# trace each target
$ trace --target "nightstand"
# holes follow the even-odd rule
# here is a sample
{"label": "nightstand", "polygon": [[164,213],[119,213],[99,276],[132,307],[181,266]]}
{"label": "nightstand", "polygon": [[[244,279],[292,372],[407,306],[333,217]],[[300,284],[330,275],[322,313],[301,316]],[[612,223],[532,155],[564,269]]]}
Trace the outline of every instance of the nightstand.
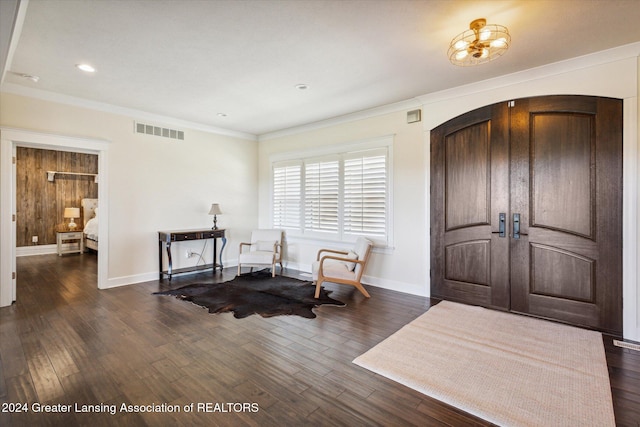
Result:
{"label": "nightstand", "polygon": [[[56,231],[57,248],[57,252],[59,256],[69,253],[84,253],[84,246],[83,231]],[[67,242],[70,241],[76,241],[76,247],[74,247],[63,249],[63,243]]]}

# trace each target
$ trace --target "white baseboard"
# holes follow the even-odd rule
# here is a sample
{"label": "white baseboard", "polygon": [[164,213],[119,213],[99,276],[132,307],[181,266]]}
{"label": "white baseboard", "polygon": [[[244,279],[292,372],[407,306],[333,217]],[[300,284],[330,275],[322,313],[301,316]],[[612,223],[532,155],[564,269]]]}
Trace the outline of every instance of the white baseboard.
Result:
{"label": "white baseboard", "polygon": [[[151,281],[157,281],[159,277],[159,271],[155,271],[128,276],[123,276],[115,278],[111,278],[107,280],[107,286],[102,289],[107,289]],[[226,260],[224,264],[224,268],[237,267],[237,260]],[[180,276],[196,274],[205,271],[211,271],[209,270],[194,271],[180,273]]]}
{"label": "white baseboard", "polygon": [[[30,246],[16,247],[16,257],[33,256],[40,255],[53,254],[57,254],[57,244],[50,244],[48,245],[36,245]],[[77,243],[63,243],[61,247],[63,251],[70,249],[77,249]]]}
{"label": "white baseboard", "polygon": [[[364,275],[362,281],[366,285],[372,286],[413,295],[425,297],[429,297],[430,293],[430,290],[427,284],[423,285],[419,285],[379,278],[367,275]],[[309,273],[311,273],[312,269],[310,264],[302,264],[284,261],[285,268],[290,268]]]}
{"label": "white baseboard", "polygon": [[16,247],[16,257],[29,256],[41,255],[50,254],[57,254],[57,246],[55,243],[50,245],[36,245],[30,246]]}
{"label": "white baseboard", "polygon": [[377,278],[366,275],[364,275],[362,282],[368,285],[390,290],[408,294],[417,296],[426,297],[430,297],[430,288],[426,285],[418,285],[409,283]]}
{"label": "white baseboard", "polygon": [[102,289],[108,289],[123,286],[131,285],[139,283],[157,280],[160,274],[156,271],[155,272],[145,273],[134,275],[128,276],[124,276],[113,278],[109,278],[107,281],[107,285]]}
{"label": "white baseboard", "polygon": [[[362,282],[367,285],[418,296],[425,297],[429,297],[429,290],[428,285],[419,285],[396,281],[389,280],[365,275]],[[103,289],[107,289],[139,283],[158,280],[159,272],[155,271],[141,274],[108,279],[107,286]],[[311,273],[311,265],[297,263],[284,261],[283,263],[285,269],[289,268],[308,273]],[[237,260],[226,260],[224,264],[225,268],[237,267]],[[179,274],[182,275],[195,274],[199,271],[193,271]]]}

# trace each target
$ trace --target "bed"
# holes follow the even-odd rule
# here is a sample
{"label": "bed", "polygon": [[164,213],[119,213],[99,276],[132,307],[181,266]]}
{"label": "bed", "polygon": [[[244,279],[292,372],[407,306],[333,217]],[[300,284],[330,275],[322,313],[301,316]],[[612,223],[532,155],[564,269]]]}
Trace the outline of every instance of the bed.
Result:
{"label": "bed", "polygon": [[98,249],[98,199],[92,199],[86,198],[81,200],[81,202],[84,225],[83,233],[85,247],[97,251]]}

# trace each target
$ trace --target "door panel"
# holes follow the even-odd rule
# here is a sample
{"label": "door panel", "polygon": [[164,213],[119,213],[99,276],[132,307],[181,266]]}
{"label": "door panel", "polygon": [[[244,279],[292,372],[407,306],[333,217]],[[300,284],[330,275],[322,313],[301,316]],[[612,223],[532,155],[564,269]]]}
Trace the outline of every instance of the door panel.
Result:
{"label": "door panel", "polygon": [[550,114],[536,113],[531,116],[531,196],[531,226],[546,227],[591,238],[593,221],[595,171],[592,166],[595,162],[595,151],[594,116],[571,114]]}
{"label": "door panel", "polygon": [[526,236],[518,240],[511,239],[511,311],[546,317],[618,334],[622,332],[622,304],[621,223],[622,201],[621,189],[622,169],[622,103],[618,100],[590,97],[559,96],[517,100],[512,112],[511,143],[511,172],[524,182],[529,181],[527,192],[512,187],[512,209],[523,213],[522,228]]}
{"label": "door panel", "polygon": [[562,298],[593,303],[595,299],[594,288],[594,279],[595,263],[593,259],[551,246],[534,243],[530,243],[531,294]]}
{"label": "door panel", "polygon": [[490,123],[485,121],[454,132],[445,137],[446,194],[445,198],[446,210],[446,232],[458,228],[489,224],[490,206],[490,134]]}
{"label": "door panel", "polygon": [[[451,120],[431,131],[431,234],[432,296],[549,318],[618,334],[622,333],[622,235],[622,101],[613,99],[579,96],[548,96],[516,100],[512,109],[504,103],[484,107]],[[500,212],[506,219],[505,238],[498,233]],[[514,235],[515,213],[519,219],[520,236]]]}
{"label": "door panel", "polygon": [[445,279],[460,282],[473,283],[486,286],[490,286],[490,240],[479,240],[475,241],[467,241],[449,245],[445,249]]}
{"label": "door panel", "polygon": [[[432,194],[438,203],[432,203],[432,295],[435,297],[480,304],[507,310],[509,306],[508,267],[499,259],[508,256],[508,238],[499,236],[499,214],[508,211],[508,130],[503,119],[496,121],[494,117],[506,118],[508,113],[505,105],[494,105],[477,110],[459,119],[455,119],[432,131],[432,140],[438,142],[432,145]],[[492,194],[503,194],[494,198]]]}

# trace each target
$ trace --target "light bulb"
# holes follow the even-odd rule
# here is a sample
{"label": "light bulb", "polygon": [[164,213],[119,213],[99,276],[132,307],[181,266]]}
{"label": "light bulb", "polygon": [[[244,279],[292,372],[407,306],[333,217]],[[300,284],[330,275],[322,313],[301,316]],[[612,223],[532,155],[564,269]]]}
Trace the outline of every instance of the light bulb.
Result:
{"label": "light bulb", "polygon": [[491,42],[491,47],[496,48],[501,48],[505,46],[506,44],[506,39],[504,38],[500,38]]}
{"label": "light bulb", "polygon": [[463,50],[456,53],[455,58],[457,60],[461,60],[468,56],[468,52],[465,50]]}
{"label": "light bulb", "polygon": [[457,50],[464,49],[468,46],[469,43],[467,41],[463,40],[459,40],[454,44],[454,48]]}

